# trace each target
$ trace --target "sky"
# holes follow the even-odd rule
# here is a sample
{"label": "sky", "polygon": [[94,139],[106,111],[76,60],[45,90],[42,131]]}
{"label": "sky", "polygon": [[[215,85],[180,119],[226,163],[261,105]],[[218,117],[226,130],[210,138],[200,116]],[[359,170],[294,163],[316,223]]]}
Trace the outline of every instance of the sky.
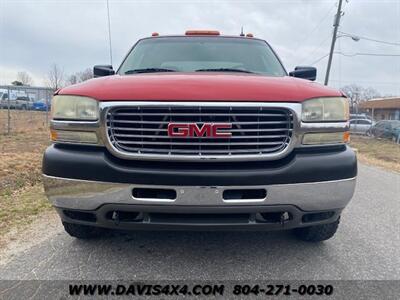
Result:
{"label": "sky", "polygon": [[[287,70],[292,71],[296,65],[312,65],[318,68],[317,82],[323,82],[326,69],[327,61],[333,29],[333,22],[337,7],[338,0],[321,0],[207,1],[148,1],[109,0],[113,65],[116,69],[130,48],[138,39],[149,36],[153,32],[158,32],[162,35],[175,34],[182,34],[188,29],[215,29],[226,35],[238,35],[243,25],[245,33],[250,32],[256,37],[267,40],[280,57]],[[55,62],[68,74],[80,71],[98,64],[110,64],[106,0],[0,0],[0,84],[8,84],[15,80],[17,72],[24,71],[29,73],[37,86],[46,86],[46,78],[51,65]],[[373,87],[383,95],[400,95],[400,0],[343,0],[343,14],[339,30],[362,38],[357,42],[348,37],[338,37],[335,52],[341,52],[334,55],[329,85],[338,88],[352,83],[367,87]],[[362,37],[394,43],[395,45],[372,42]],[[360,53],[373,54],[366,56],[359,55]]]}

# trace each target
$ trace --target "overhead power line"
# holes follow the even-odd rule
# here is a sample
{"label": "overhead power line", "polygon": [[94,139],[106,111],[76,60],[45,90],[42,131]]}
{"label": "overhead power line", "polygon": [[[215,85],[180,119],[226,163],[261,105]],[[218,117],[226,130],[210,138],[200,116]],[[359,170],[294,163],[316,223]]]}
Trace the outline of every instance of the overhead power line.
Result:
{"label": "overhead power line", "polygon": [[369,53],[357,52],[352,54],[348,54],[340,52],[334,52],[337,54],[341,54],[341,55],[350,57],[355,56],[375,56],[386,57],[384,56],[393,57],[400,57],[400,54],[396,54],[378,53]]}
{"label": "overhead power line", "polygon": [[336,3],[334,3],[329,9],[325,15],[320,19],[315,27],[309,32],[307,36],[303,39],[296,45],[295,49],[297,49],[300,44],[304,44],[312,35],[318,28],[322,28],[320,26],[326,19],[336,5]]}
{"label": "overhead power line", "polygon": [[385,44],[389,45],[400,46],[400,43],[387,41],[375,39],[363,36],[352,34],[340,31],[339,32],[339,33],[344,34],[350,36],[354,36],[360,39],[365,40],[371,41],[373,42]]}
{"label": "overhead power line", "polygon": [[[339,51],[335,51],[334,54],[337,54],[349,57],[360,56],[370,56],[389,57],[400,57],[400,54],[396,54],[380,53],[370,53],[358,52],[350,54],[348,53],[344,53]],[[329,54],[325,54],[325,55],[319,58],[310,64],[310,65],[314,65],[323,59],[329,56]]]}
{"label": "overhead power line", "polygon": [[[306,57],[313,56],[317,51],[318,50],[329,40],[330,36],[327,36],[324,40],[311,51],[309,52],[310,54]],[[304,64],[302,63],[306,61],[306,59],[303,59],[299,65]]]}

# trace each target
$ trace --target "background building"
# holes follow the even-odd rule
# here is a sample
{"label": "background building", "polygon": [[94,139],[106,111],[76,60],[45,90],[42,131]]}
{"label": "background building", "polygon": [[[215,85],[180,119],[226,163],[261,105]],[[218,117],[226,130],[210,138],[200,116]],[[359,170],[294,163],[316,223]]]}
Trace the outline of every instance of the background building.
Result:
{"label": "background building", "polygon": [[368,115],[374,120],[400,120],[400,97],[392,97],[390,98],[386,98],[372,99],[368,101],[362,102],[359,104],[359,108],[360,112],[364,112]]}

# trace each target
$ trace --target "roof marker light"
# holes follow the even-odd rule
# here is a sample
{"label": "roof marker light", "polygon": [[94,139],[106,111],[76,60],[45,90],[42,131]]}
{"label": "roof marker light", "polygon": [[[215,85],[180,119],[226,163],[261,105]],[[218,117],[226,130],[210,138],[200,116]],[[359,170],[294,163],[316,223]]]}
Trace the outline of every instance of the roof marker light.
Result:
{"label": "roof marker light", "polygon": [[220,32],[215,30],[187,30],[185,33],[185,35],[212,35],[219,36],[220,34]]}
{"label": "roof marker light", "polygon": [[154,37],[159,36],[159,33],[157,32],[153,32],[152,35]]}
{"label": "roof marker light", "polygon": [[247,33],[246,36],[247,37],[251,38],[254,37],[252,33]]}

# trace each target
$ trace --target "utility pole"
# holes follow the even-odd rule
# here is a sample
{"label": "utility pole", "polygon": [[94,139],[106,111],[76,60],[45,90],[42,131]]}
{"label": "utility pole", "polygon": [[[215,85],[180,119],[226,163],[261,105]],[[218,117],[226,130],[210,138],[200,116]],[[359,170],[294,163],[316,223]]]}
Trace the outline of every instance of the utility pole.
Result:
{"label": "utility pole", "polygon": [[107,8],[108,23],[108,27],[109,43],[109,48],[110,60],[110,64],[111,66],[113,62],[112,59],[112,49],[111,32],[110,15],[109,6],[109,2],[110,1],[106,0]]}
{"label": "utility pole", "polygon": [[343,0],[339,0],[338,9],[335,18],[334,25],[333,23],[334,29],[331,45],[328,63],[326,73],[324,85],[328,85],[329,77],[331,66],[334,50],[335,45],[337,37],[337,33],[340,22],[340,20],[342,13],[341,9]]}

